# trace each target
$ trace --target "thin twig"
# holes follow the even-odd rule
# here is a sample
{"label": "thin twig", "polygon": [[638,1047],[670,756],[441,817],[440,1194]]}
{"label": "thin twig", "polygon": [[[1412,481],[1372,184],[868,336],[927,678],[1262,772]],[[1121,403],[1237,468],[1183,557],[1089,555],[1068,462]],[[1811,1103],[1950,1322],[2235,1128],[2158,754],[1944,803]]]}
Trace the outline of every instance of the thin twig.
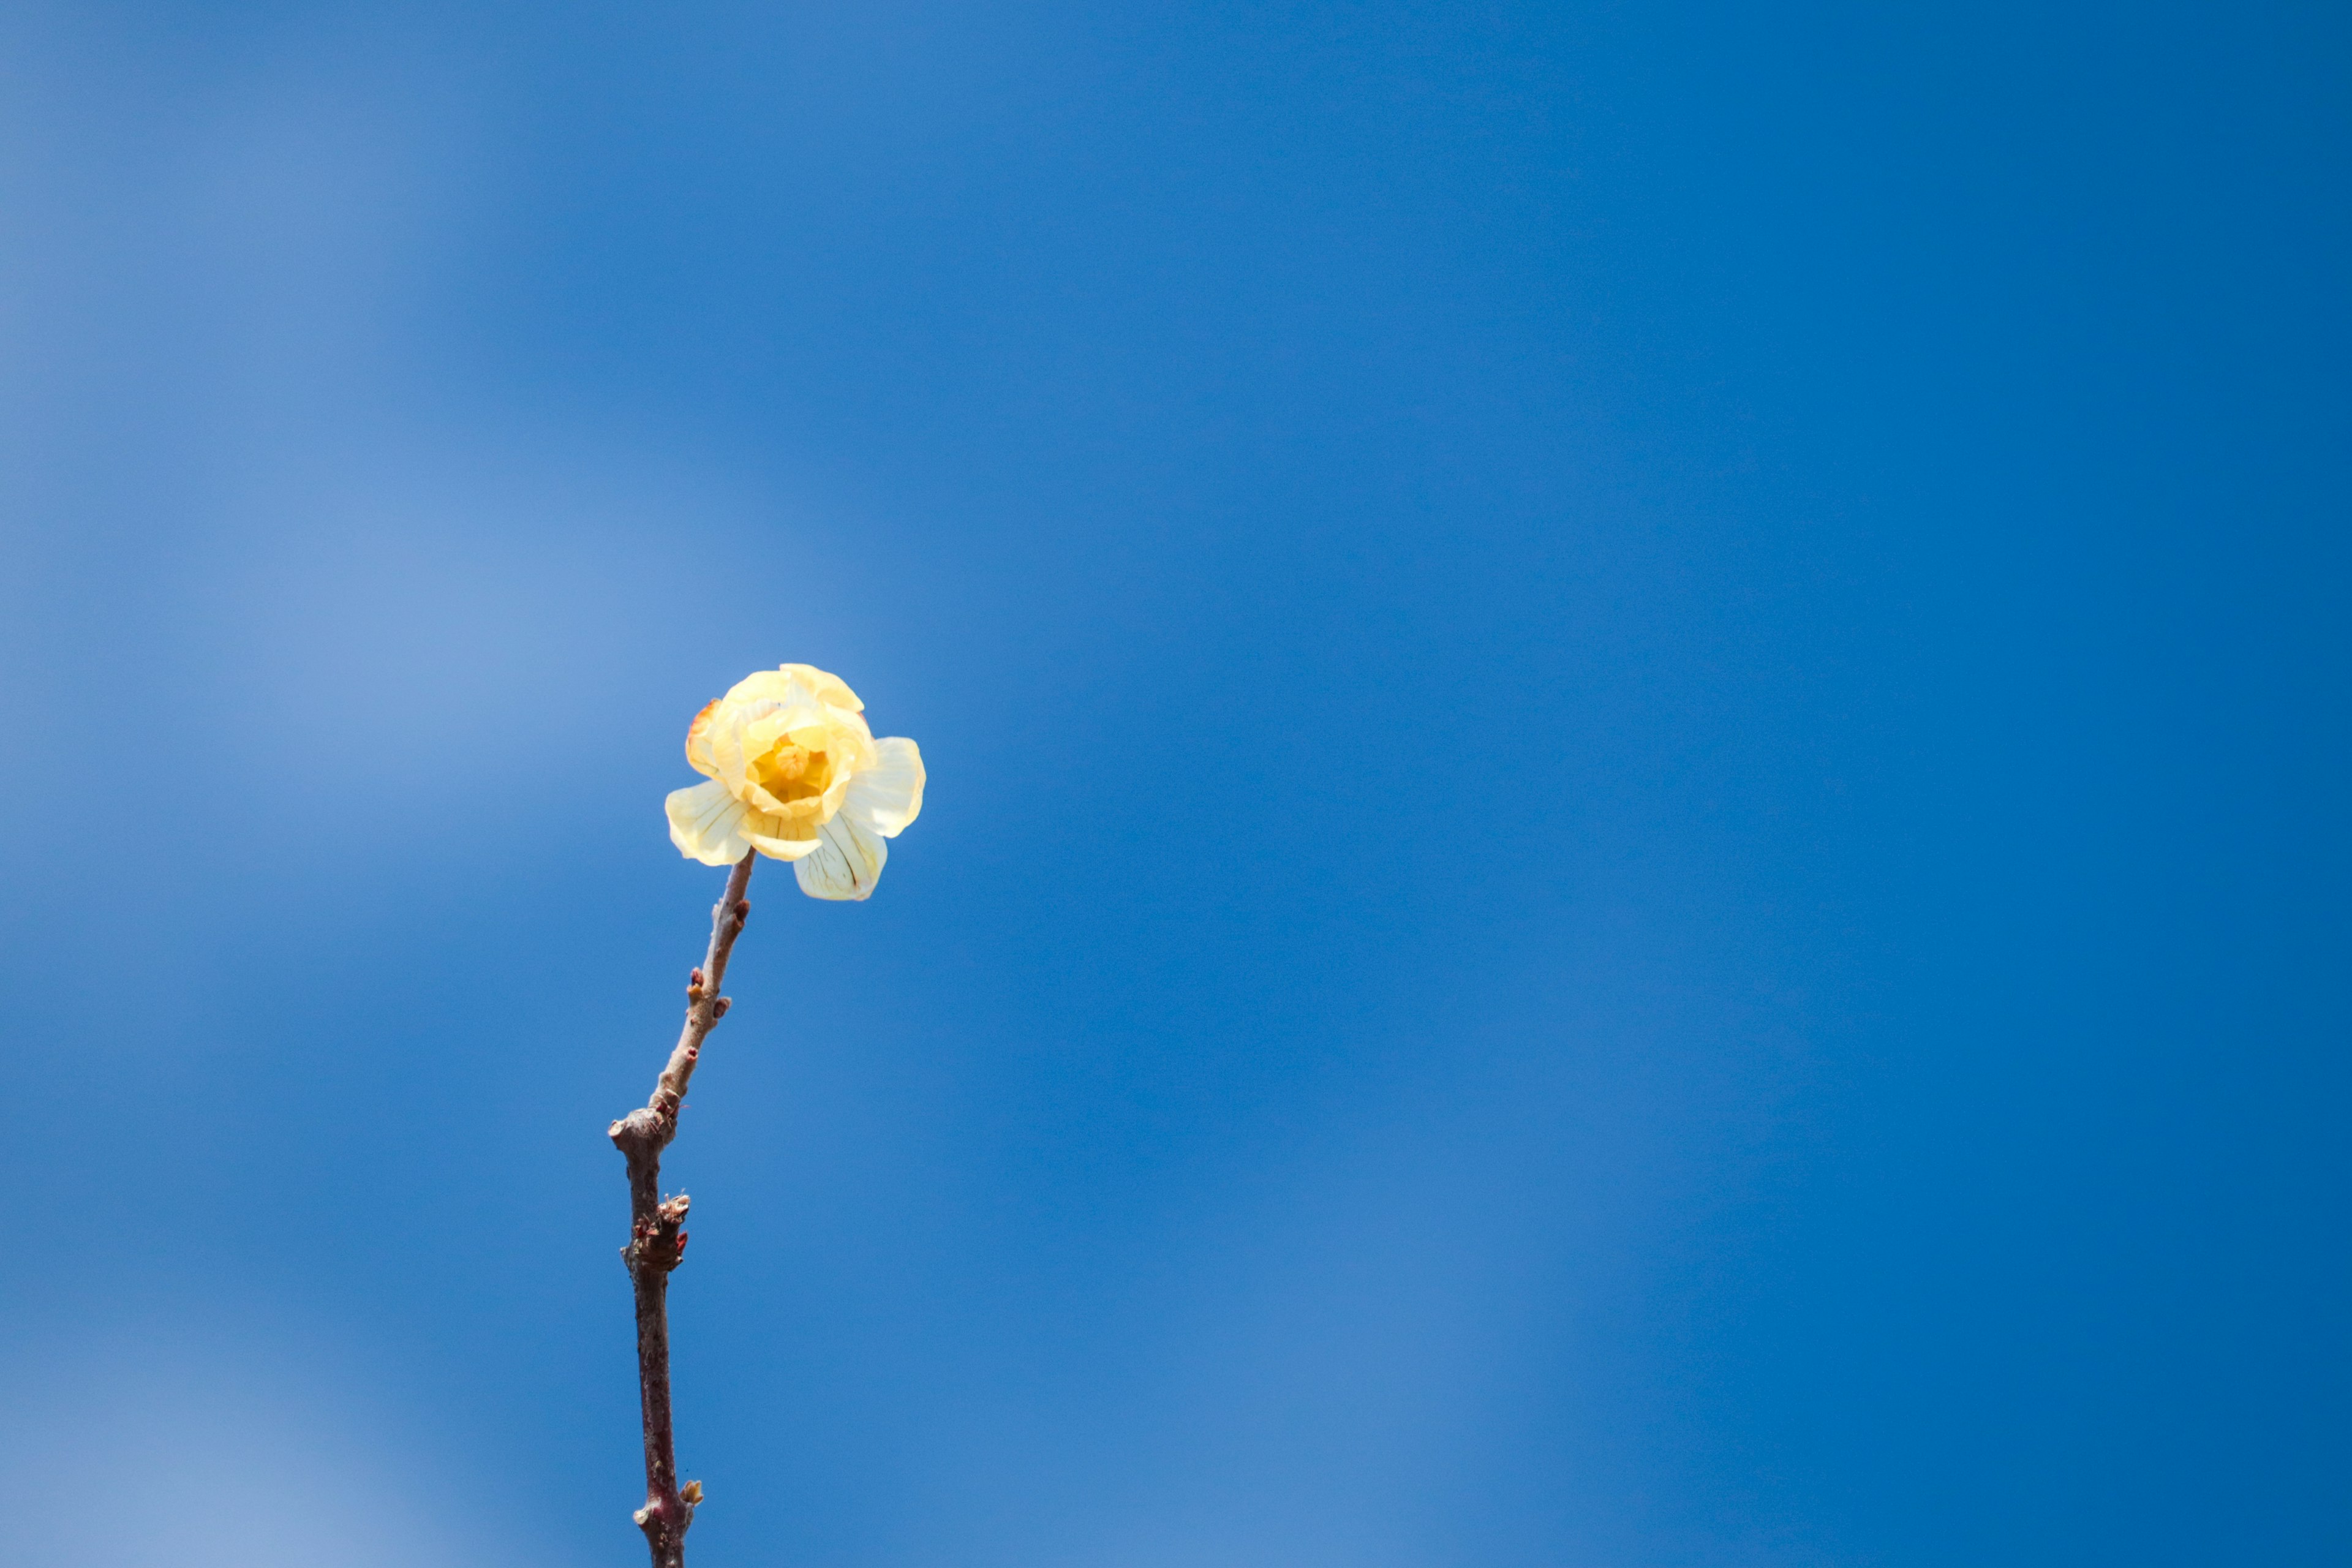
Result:
{"label": "thin twig", "polygon": [[634,1517],[647,1537],[654,1568],[683,1568],[683,1540],[702,1494],[698,1481],[678,1487],[675,1461],[666,1297],[668,1274],[678,1265],[688,1237],[681,1226],[689,1206],[686,1194],[663,1201],[659,1192],[659,1156],[676,1134],[679,1112],[704,1040],[730,1005],[719,993],[730,954],[751,912],[746,895],[756,850],[732,867],[721,900],[712,910],[712,931],[704,964],[690,973],[685,1026],[647,1104],[610,1125],[609,1134],[626,1160],[632,1210],[631,1241],[622,1250],[635,1289],[647,1499]]}

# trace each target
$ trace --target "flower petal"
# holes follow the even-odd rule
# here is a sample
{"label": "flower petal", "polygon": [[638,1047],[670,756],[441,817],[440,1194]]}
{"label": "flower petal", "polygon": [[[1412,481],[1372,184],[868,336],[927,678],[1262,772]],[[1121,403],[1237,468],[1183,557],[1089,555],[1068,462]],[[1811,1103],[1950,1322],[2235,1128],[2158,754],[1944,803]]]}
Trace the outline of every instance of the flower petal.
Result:
{"label": "flower petal", "polygon": [[886,838],[895,837],[919,816],[927,776],[917,743],[904,737],[887,737],[876,742],[877,762],[853,777],[843,804],[843,812]]}
{"label": "flower petal", "polygon": [[862,711],[863,703],[840,678],[807,664],[786,664],[780,667],[780,672],[802,681],[823,702],[845,709],[853,712]]}
{"label": "flower petal", "polygon": [[691,721],[686,745],[686,753],[689,765],[709,777],[718,777],[718,767],[711,754],[711,739],[709,729],[720,709],[720,701],[714,700],[700,710]]}
{"label": "flower petal", "polygon": [[665,801],[671,838],[684,856],[711,866],[733,864],[751,849],[741,830],[748,810],[722,783],[713,781],[670,793]]}
{"label": "flower petal", "polygon": [[726,700],[740,703],[765,701],[791,704],[799,701],[810,701],[840,707],[853,713],[862,711],[863,703],[839,677],[805,664],[786,664],[774,670],[755,671],[728,691]]}
{"label": "flower petal", "polygon": [[748,811],[741,831],[743,837],[765,857],[792,861],[806,857],[821,847],[813,823],[754,811]]}
{"label": "flower petal", "polygon": [[887,858],[887,847],[883,839],[845,814],[835,816],[820,826],[817,850],[794,862],[795,875],[803,892],[814,898],[840,900],[862,900],[872,894]]}

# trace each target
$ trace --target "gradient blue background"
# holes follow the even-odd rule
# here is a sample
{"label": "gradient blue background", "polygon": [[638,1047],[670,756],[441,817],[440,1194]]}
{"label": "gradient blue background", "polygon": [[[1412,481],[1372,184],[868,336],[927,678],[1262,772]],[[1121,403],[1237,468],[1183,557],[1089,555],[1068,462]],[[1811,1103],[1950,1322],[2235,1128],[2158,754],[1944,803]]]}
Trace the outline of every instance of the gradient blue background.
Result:
{"label": "gradient blue background", "polygon": [[641,1562],[621,1169],[603,1127],[647,1091],[719,880],[665,841],[686,719],[751,668],[803,659],[840,671],[929,758],[933,788],[870,905],[814,904],[769,867],[669,1177],[697,1198],[676,1304],[683,1464],[709,1487],[697,1563],[1166,1568],[2341,1563],[2352,1551],[2347,1429],[2347,299],[2352,40],[2333,5],[131,5],[26,0],[0,18],[0,1436],[14,1559],[52,1565],[584,1564]]}

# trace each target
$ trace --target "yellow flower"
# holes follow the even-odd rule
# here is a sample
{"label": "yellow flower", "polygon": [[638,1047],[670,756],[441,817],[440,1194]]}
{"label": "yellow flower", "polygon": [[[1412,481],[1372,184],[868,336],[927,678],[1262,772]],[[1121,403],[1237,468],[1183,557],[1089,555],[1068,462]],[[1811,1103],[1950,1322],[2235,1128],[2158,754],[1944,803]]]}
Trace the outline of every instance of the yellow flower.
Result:
{"label": "yellow flower", "polygon": [[713,866],[735,863],[751,851],[794,862],[799,885],[810,897],[860,900],[871,895],[887,858],[886,843],[917,817],[921,807],[926,772],[915,742],[898,736],[875,741],[862,714],[863,703],[838,678],[807,665],[785,664],[777,670],[753,673],[697,715],[686,738],[687,761],[711,782],[671,793],[666,802],[671,837],[685,856]]}

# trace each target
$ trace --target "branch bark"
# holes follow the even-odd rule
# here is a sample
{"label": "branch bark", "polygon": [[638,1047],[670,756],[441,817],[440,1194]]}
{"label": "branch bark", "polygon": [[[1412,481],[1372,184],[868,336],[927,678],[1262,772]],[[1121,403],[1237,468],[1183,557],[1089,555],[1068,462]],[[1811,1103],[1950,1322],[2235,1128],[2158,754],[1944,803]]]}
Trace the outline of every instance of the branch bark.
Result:
{"label": "branch bark", "polygon": [[659,1157],[676,1134],[684,1098],[706,1037],[730,1006],[720,989],[729,958],[751,910],[745,894],[758,852],[752,851],[731,868],[720,902],[713,908],[711,935],[703,965],[690,973],[685,1026],[646,1105],[613,1122],[608,1133],[626,1162],[632,1212],[631,1239],[621,1253],[634,1284],[647,1495],[646,1504],[634,1514],[649,1544],[653,1568],[683,1568],[683,1541],[702,1494],[699,1482],[677,1483],[675,1458],[666,1296],[669,1274],[680,1261],[688,1236],[682,1226],[690,1202],[685,1193],[663,1201],[659,1190]]}

